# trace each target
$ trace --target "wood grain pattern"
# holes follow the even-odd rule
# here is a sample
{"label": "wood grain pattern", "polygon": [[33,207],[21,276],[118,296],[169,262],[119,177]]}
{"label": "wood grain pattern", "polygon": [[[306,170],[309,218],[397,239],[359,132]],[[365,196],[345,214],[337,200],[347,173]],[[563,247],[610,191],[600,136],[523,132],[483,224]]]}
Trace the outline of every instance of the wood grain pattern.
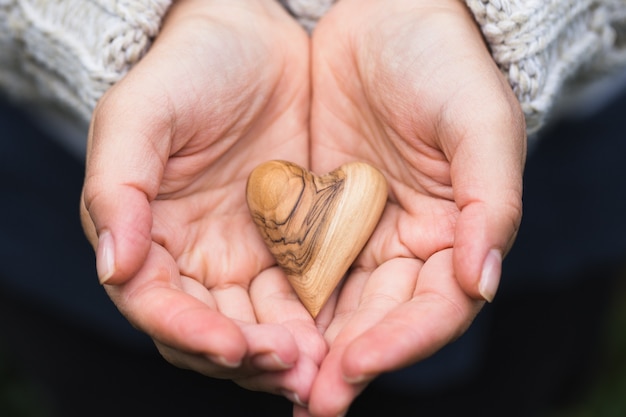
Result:
{"label": "wood grain pattern", "polygon": [[285,272],[293,288],[308,311],[315,317],[328,299],[373,232],[382,214],[387,197],[387,185],[384,177],[378,170],[367,164],[360,162],[349,163],[323,176],[317,176],[293,163],[282,161],[270,161],[259,166],[249,175],[246,193],[248,205],[253,219],[276,262]]}

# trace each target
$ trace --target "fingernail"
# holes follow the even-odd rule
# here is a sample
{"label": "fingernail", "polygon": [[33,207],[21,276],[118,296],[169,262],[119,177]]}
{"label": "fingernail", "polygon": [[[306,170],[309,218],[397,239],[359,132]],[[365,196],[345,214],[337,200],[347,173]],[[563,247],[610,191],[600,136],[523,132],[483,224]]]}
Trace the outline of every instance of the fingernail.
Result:
{"label": "fingernail", "polygon": [[104,284],[111,278],[115,271],[114,243],[112,235],[107,229],[100,234],[98,240],[98,244],[96,260],[96,268],[98,277],[101,284]]}
{"label": "fingernail", "polygon": [[491,302],[494,300],[500,281],[502,262],[502,256],[499,250],[491,249],[484,260],[479,286],[479,292],[486,301]]}
{"label": "fingernail", "polygon": [[242,362],[240,361],[233,362],[228,360],[224,357],[219,355],[209,355],[209,359],[213,362],[221,366],[228,368],[234,369],[240,367]]}
{"label": "fingernail", "polygon": [[266,370],[286,370],[292,368],[294,364],[289,364],[283,361],[275,352],[269,353],[259,354],[255,356],[250,360],[253,366]]}
{"label": "fingernail", "polygon": [[346,383],[353,385],[358,385],[366,382],[369,379],[364,375],[360,375],[352,377],[349,377],[345,375],[344,374],[343,378]]}
{"label": "fingernail", "polygon": [[309,406],[301,400],[297,393],[285,390],[281,391],[281,393],[283,396],[293,403],[298,405],[304,408],[306,408]]}

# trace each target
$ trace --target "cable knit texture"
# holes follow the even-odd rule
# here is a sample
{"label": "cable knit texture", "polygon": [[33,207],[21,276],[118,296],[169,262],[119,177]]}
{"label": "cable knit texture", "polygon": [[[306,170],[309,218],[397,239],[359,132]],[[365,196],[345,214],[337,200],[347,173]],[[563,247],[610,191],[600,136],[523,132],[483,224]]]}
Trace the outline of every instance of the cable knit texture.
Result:
{"label": "cable knit texture", "polygon": [[161,20],[170,4],[170,0],[0,0],[0,87],[13,96],[23,99],[46,99],[62,104],[71,109],[85,120],[89,119],[99,97],[114,83],[124,76],[149,48],[151,41],[158,33]]}
{"label": "cable knit texture", "polygon": [[507,78],[521,104],[526,117],[529,132],[539,129],[555,101],[557,95],[567,82],[571,88],[593,73],[606,72],[626,62],[626,2],[622,0],[606,0],[602,1],[582,0],[467,0],[467,4],[478,22],[491,49],[492,56]]}
{"label": "cable knit texture", "polygon": [[[161,21],[172,0],[0,0],[0,87],[12,95],[27,99],[46,99],[67,105],[87,121],[100,96],[114,83],[123,77],[148,49],[152,40],[158,33]],[[505,75],[518,98],[526,115],[529,132],[535,131],[541,126],[563,88],[582,83],[591,74],[609,70],[626,63],[626,0],[466,0],[488,43],[495,61]],[[335,0],[279,0],[307,30],[312,30],[318,20],[332,5]]]}
{"label": "cable knit texture", "polygon": [[297,19],[302,26],[310,32],[314,27],[318,20],[328,11],[335,1],[336,0],[279,0]]}

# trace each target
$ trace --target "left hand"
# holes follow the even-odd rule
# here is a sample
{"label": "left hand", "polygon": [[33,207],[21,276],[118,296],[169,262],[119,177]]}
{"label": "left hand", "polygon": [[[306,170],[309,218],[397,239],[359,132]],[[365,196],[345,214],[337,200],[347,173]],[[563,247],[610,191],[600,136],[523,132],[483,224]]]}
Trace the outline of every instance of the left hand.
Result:
{"label": "left hand", "polygon": [[464,333],[486,300],[492,300],[499,282],[501,259],[513,243],[521,217],[522,172],[526,152],[524,119],[517,100],[492,59],[471,14],[459,0],[342,0],[320,21],[312,40],[312,69],[311,150],[312,169],[321,175],[350,160],[365,160],[383,170],[391,189],[381,222],[348,275],[338,295],[317,317],[330,348],[313,386],[308,409],[296,407],[295,415],[335,416],[347,410],[354,398],[380,373],[398,369],[422,360]]}
{"label": "left hand", "polygon": [[271,158],[289,158],[305,166],[308,162],[309,67],[309,37],[274,0],[177,0],[169,11],[160,33],[146,56],[98,102],[91,126],[82,204],[82,219],[87,236],[96,250],[99,275],[109,296],[129,322],[152,338],[162,355],[172,364],[214,377],[231,379],[245,388],[282,394],[296,402],[306,400],[318,366],[327,348],[311,317],[297,300],[254,226],[245,202],[246,178],[253,167]]}

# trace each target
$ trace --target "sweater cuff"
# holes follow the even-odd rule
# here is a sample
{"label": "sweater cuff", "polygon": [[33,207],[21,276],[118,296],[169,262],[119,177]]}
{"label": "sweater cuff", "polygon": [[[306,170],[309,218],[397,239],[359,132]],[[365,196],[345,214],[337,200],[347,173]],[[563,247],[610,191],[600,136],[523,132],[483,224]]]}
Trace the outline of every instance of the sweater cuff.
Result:
{"label": "sweater cuff", "polygon": [[284,6],[286,10],[288,10],[300,24],[304,29],[311,33],[318,21],[331,7],[337,0],[278,0],[278,2]]}
{"label": "sweater cuff", "polygon": [[495,61],[503,72],[520,102],[526,118],[528,132],[533,133],[541,127],[565,86],[570,90],[590,75],[609,71],[626,62],[626,4],[621,0],[594,1],[590,0],[567,1],[563,0],[528,1],[512,0],[465,0],[481,28]]}
{"label": "sweater cuff", "polygon": [[17,98],[23,100],[43,99],[62,104],[70,109],[85,121],[89,120],[97,101],[107,89],[122,78],[134,64],[138,62],[145,53],[159,30],[161,21],[172,0],[0,0],[0,88]]}

